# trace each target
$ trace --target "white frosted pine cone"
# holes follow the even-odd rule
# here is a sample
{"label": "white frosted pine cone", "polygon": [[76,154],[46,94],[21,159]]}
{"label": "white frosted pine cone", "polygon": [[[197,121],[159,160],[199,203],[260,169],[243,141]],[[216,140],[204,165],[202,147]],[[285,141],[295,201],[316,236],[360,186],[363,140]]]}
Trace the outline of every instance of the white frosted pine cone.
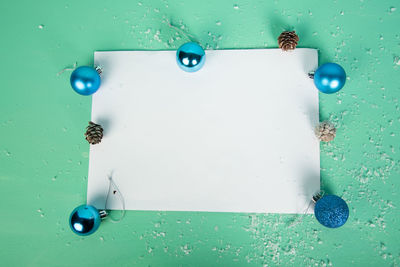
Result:
{"label": "white frosted pine cone", "polygon": [[331,141],[335,138],[336,134],[336,129],[334,125],[331,122],[327,121],[323,121],[325,122],[321,122],[316,128],[315,131],[316,135],[320,141],[327,142]]}

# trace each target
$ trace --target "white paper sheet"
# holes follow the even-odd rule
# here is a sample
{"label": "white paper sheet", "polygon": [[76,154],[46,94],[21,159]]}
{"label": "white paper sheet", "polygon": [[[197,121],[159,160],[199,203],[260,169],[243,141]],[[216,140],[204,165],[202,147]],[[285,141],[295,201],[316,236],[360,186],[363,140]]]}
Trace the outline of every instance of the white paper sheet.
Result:
{"label": "white paper sheet", "polygon": [[[103,68],[101,89],[92,97],[92,120],[105,128],[104,137],[100,144],[91,146],[90,154],[87,201],[100,209],[104,209],[109,183],[107,176],[111,174],[125,200],[127,210],[194,211],[268,213],[304,213],[312,196],[320,187],[319,143],[312,131],[318,122],[318,93],[307,73],[317,68],[318,56],[316,50],[298,48],[292,52],[283,52],[278,49],[228,50],[206,51],[206,63],[199,72],[187,73],[178,68],[175,59],[175,51],[120,51],[95,53],[95,64]],[[110,193],[106,209],[121,209],[121,203],[117,194]]]}

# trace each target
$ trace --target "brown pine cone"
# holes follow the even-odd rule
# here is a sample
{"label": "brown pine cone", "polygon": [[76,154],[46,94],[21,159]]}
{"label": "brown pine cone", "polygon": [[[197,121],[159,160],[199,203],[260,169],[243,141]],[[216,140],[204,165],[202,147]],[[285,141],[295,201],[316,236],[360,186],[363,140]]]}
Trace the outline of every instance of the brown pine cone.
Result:
{"label": "brown pine cone", "polygon": [[331,141],[335,138],[336,134],[336,129],[334,125],[331,122],[327,121],[323,121],[325,122],[321,122],[316,128],[315,131],[316,135],[320,141],[327,142]]}
{"label": "brown pine cone", "polygon": [[90,121],[89,124],[89,126],[87,126],[87,130],[85,134],[86,138],[87,141],[92,145],[100,143],[103,136],[103,128],[99,125]]}
{"label": "brown pine cone", "polygon": [[283,31],[278,38],[278,42],[279,48],[280,48],[284,51],[294,50],[298,44],[299,38],[295,31]]}

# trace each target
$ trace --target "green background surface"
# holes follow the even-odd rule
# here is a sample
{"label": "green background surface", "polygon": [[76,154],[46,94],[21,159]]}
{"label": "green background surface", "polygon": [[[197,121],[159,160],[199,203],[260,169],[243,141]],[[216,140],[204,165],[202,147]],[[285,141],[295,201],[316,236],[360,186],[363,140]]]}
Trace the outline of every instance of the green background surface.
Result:
{"label": "green background surface", "polygon": [[[0,266],[285,266],[400,266],[399,194],[400,190],[400,116],[399,107],[400,31],[399,1],[343,0],[331,1],[295,0],[255,1],[246,0],[198,1],[167,0],[133,1],[21,1],[0,1],[1,49],[0,79],[1,85],[0,108]],[[238,48],[277,48],[276,38],[282,30],[295,29],[300,37],[300,47],[319,48],[320,63],[337,62],[347,70],[348,80],[344,89],[335,95],[320,95],[320,118],[333,121],[339,130],[336,139],[330,143],[321,144],[321,181],[323,190],[343,197],[350,206],[350,217],[346,225],[336,230],[323,228],[311,214],[300,218],[295,215],[179,212],[151,212],[129,211],[118,225],[106,220],[96,233],[88,237],[78,237],[68,227],[68,217],[74,207],[86,202],[89,144],[83,139],[83,132],[90,118],[91,99],[74,93],[69,84],[70,70],[58,75],[59,71],[74,64],[93,65],[93,52],[97,50],[145,50],[176,49],[185,39],[165,23],[166,18],[209,49]]]}

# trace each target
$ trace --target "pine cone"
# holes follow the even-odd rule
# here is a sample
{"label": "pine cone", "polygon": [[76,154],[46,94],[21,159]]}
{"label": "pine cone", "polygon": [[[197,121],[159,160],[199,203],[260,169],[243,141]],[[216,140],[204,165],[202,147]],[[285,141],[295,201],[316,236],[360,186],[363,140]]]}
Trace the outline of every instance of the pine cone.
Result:
{"label": "pine cone", "polygon": [[89,124],[89,126],[87,126],[87,130],[85,134],[86,138],[87,141],[92,145],[100,143],[103,136],[103,128],[99,125],[90,121]]}
{"label": "pine cone", "polygon": [[283,31],[278,38],[278,42],[279,48],[281,48],[283,51],[294,50],[298,44],[299,38],[295,31]]}
{"label": "pine cone", "polygon": [[335,138],[336,134],[336,129],[334,125],[330,122],[328,121],[324,121],[317,126],[315,130],[316,135],[320,141],[327,142],[331,141]]}

